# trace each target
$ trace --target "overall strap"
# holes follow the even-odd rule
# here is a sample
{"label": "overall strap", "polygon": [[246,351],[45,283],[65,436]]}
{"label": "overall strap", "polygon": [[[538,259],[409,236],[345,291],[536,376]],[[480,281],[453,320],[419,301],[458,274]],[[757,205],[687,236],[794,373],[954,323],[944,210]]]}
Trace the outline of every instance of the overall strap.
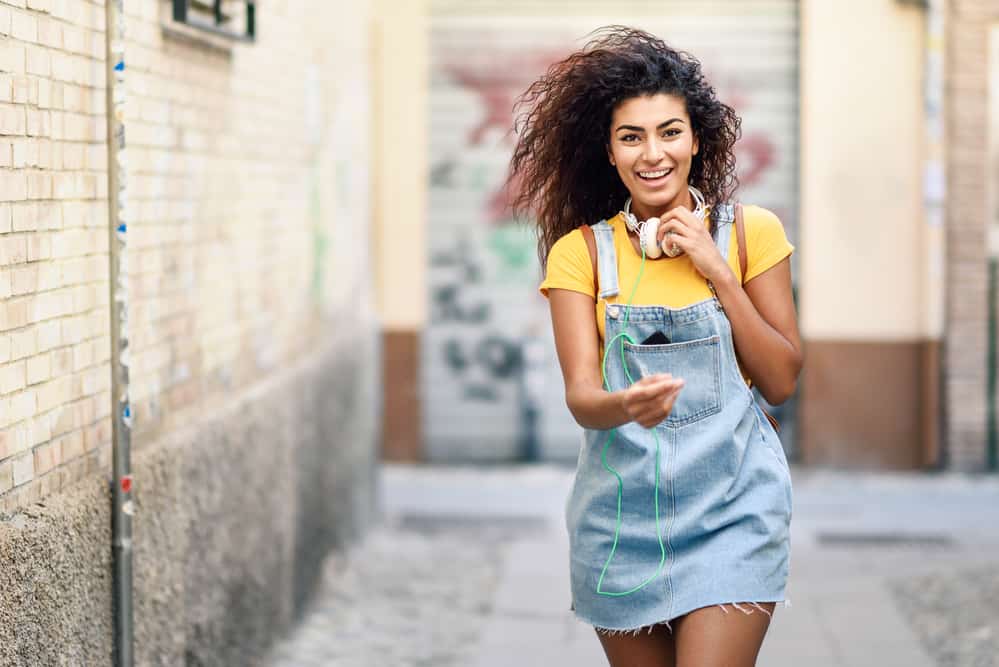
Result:
{"label": "overall strap", "polygon": [[748,263],[742,205],[720,204],[712,208],[711,215],[715,217],[716,227],[716,242],[723,258],[727,260],[731,234],[731,229],[734,223],[736,234],[741,281],[744,282]]}
{"label": "overall strap", "polygon": [[604,220],[594,225],[581,225],[580,229],[587,244],[593,268],[596,297],[605,299],[618,294],[617,266],[613,235],[614,231],[612,226]]}

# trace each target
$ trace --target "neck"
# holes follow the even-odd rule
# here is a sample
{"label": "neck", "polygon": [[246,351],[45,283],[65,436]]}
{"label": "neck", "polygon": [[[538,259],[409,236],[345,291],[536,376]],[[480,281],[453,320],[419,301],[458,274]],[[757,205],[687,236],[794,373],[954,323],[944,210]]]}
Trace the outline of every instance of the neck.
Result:
{"label": "neck", "polygon": [[694,200],[688,188],[684,188],[673,200],[662,206],[650,207],[633,200],[630,209],[639,221],[646,220],[652,217],[661,217],[667,212],[679,206],[684,206],[693,212],[694,206]]}

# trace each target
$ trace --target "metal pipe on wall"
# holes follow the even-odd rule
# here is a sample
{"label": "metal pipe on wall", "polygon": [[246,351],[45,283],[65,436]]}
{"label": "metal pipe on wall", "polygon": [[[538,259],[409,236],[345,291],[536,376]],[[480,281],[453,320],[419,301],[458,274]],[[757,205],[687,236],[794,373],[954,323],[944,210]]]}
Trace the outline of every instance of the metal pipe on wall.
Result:
{"label": "metal pipe on wall", "polygon": [[105,4],[106,28],[106,88],[108,168],[109,262],[111,352],[112,438],[113,476],[111,486],[112,508],[112,540],[114,647],[114,664],[120,667],[130,667],[133,663],[132,543],[132,519],[134,508],[130,458],[132,417],[129,396],[129,355],[127,241],[128,219],[126,202],[127,190],[124,115],[125,90],[124,29],[124,0],[107,0]]}

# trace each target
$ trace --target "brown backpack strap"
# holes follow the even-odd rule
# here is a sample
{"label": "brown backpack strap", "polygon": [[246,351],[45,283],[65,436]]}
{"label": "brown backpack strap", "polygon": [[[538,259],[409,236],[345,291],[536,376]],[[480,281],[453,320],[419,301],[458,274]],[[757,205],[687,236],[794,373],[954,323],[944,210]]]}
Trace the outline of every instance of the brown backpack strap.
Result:
{"label": "brown backpack strap", "polygon": [[735,221],[738,251],[741,274],[741,282],[745,283],[748,262],[742,206],[741,203],[736,205],[735,210]]}
{"label": "brown backpack strap", "polygon": [[599,293],[599,288],[597,264],[597,255],[595,237],[592,228],[587,224],[582,224],[579,228],[585,240],[591,261],[594,285],[594,297],[597,298]]}
{"label": "brown backpack strap", "polygon": [[[745,233],[743,213],[743,208],[741,203],[736,205],[735,210],[735,222],[739,261],[741,273],[741,281],[744,285],[748,264],[748,254],[745,237]],[[780,432],[780,424],[766,409],[760,406],[763,413],[774,428],[776,432]],[[750,380],[749,386],[752,387],[752,381]]]}

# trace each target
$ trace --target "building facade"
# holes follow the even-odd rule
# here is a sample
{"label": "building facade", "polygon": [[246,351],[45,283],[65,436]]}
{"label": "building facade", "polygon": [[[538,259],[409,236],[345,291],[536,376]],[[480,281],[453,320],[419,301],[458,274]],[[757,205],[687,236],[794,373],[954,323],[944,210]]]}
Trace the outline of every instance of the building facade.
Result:
{"label": "building facade", "polygon": [[[371,8],[368,3],[257,2],[253,41],[234,40],[176,20],[172,0],[125,1],[124,120],[127,158],[120,161],[128,198],[127,269],[116,295],[127,300],[134,504],[136,659],[142,663],[253,664],[305,605],[324,555],[357,536],[374,509],[375,441],[379,411],[377,322],[370,289]],[[105,3],[88,0],[0,0],[0,610],[0,664],[107,664],[112,649],[109,479],[112,430],[110,311],[107,110],[105,91]],[[223,11],[245,22],[246,2],[225,2]]]}

